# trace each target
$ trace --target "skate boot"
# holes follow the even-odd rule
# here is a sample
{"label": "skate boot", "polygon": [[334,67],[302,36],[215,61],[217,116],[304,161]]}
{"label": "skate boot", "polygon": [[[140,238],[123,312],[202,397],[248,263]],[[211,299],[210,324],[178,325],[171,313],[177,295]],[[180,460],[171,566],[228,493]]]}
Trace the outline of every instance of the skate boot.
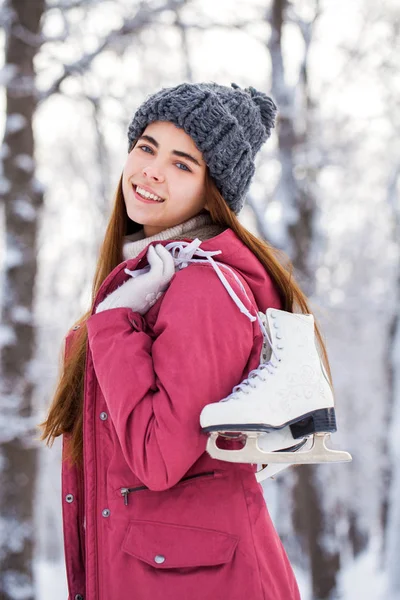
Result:
{"label": "skate boot", "polygon": [[[313,315],[297,314],[270,308],[266,311],[267,328],[260,324],[271,345],[270,361],[262,363],[242,382],[234,387],[231,394],[220,401],[206,405],[200,415],[200,423],[203,431],[210,433],[206,449],[213,458],[231,462],[267,464],[266,468],[256,473],[257,480],[261,480],[293,464],[306,464],[348,461],[352,460],[350,453],[329,449],[324,442],[336,428],[334,401],[331,385],[315,345]],[[216,442],[219,435],[245,441],[243,448],[236,450],[219,449]]]}

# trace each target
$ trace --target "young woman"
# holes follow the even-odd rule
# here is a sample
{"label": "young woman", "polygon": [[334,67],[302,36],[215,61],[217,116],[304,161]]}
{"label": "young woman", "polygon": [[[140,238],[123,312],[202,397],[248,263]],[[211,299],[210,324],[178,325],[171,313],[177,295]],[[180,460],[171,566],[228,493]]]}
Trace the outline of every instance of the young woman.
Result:
{"label": "young woman", "polygon": [[[268,96],[253,89],[187,83],[160,91],[147,99],[135,114],[128,130],[129,151],[100,255],[94,282],[92,307],[67,334],[64,367],[41,437],[49,443],[63,434],[62,484],[63,522],[69,600],[203,600],[207,599],[296,600],[300,597],[293,571],[269,516],[262,489],[255,477],[256,465],[225,462],[211,458],[206,451],[207,435],[200,429],[199,416],[203,406],[223,398],[258,365],[263,338],[257,321],[251,322],[234,303],[207,261],[197,262],[187,254],[187,244],[174,244],[175,255],[165,247],[172,242],[201,240],[201,250],[226,265],[225,276],[249,312],[274,307],[292,312],[294,306],[310,314],[306,299],[277,257],[276,251],[246,230],[237,219],[253,174],[255,155],[275,124],[276,106]],[[248,293],[245,297],[238,280]],[[225,447],[234,447],[229,439]]]}

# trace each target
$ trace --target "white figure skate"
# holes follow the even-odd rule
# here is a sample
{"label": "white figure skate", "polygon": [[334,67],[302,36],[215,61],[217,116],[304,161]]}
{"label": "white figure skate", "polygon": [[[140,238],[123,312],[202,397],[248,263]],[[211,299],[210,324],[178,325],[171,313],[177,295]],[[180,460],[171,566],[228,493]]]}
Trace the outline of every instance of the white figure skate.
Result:
{"label": "white figure skate", "polygon": [[[234,388],[231,394],[223,400],[204,406],[199,419],[203,430],[210,433],[206,449],[212,457],[226,461],[268,465],[256,473],[256,479],[260,481],[275,474],[293,464],[352,461],[350,453],[332,450],[326,447],[325,440],[336,428],[333,394],[327,375],[317,351],[314,340],[314,319],[312,315],[296,314],[276,309],[267,309],[266,313],[251,313],[230,285],[223,272],[226,268],[236,281],[243,294],[249,300],[246,290],[234,270],[213,258],[222,251],[205,251],[200,247],[201,241],[197,238],[190,243],[183,241],[169,243],[165,246],[173,255],[176,271],[184,268],[193,262],[208,263],[213,269],[228,293],[239,309],[252,322],[258,319],[264,336],[264,346],[259,367],[251,372],[246,380]],[[216,442],[219,435],[230,438],[247,440],[242,450],[225,450],[218,448]]]}
{"label": "white figure skate", "polygon": [[[271,476],[292,464],[306,464],[351,461],[350,453],[329,449],[324,442],[336,428],[334,401],[331,386],[314,341],[314,319],[312,315],[292,313],[270,308],[266,310],[267,328],[260,323],[264,334],[271,344],[271,358],[249,374],[248,378],[234,388],[231,394],[220,401],[206,405],[200,414],[200,423],[203,431],[210,433],[206,450],[214,458],[230,462],[268,464],[264,469],[255,473],[258,481]],[[230,438],[245,440],[244,448],[237,450],[220,449],[216,443],[219,435]],[[266,328],[272,338],[270,341]]]}

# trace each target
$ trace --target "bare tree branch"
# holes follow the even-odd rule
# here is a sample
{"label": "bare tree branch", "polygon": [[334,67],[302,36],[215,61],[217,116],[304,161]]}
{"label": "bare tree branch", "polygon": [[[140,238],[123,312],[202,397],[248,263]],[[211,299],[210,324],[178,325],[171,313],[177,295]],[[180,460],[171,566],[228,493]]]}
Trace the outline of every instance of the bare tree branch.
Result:
{"label": "bare tree branch", "polygon": [[185,72],[185,76],[186,80],[190,82],[193,81],[193,74],[191,66],[190,55],[190,51],[188,41],[188,29],[182,20],[181,15],[178,9],[175,12],[175,25],[179,32],[181,39],[182,48],[184,56]]}
{"label": "bare tree branch", "polygon": [[64,65],[64,71],[60,77],[56,79],[50,87],[43,92],[38,94],[38,103],[40,104],[54,93],[59,93],[61,84],[64,80],[75,73],[82,73],[86,72],[94,60],[104,49],[108,48],[125,36],[138,34],[143,29],[150,24],[154,22],[154,17],[168,10],[175,11],[187,4],[189,0],[167,0],[166,3],[156,8],[152,8],[148,3],[141,3],[139,10],[133,18],[126,20],[121,27],[110,32],[94,51],[83,56],[80,59],[69,65]]}

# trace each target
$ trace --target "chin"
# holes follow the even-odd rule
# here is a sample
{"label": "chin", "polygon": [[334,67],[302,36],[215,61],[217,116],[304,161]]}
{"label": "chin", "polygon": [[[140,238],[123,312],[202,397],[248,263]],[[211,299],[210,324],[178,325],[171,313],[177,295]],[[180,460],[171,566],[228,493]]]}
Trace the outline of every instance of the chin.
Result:
{"label": "chin", "polygon": [[133,221],[141,225],[157,225],[157,222],[153,223],[154,218],[153,220],[149,215],[146,215],[146,209],[138,210],[136,208],[131,210],[127,211],[128,217]]}

